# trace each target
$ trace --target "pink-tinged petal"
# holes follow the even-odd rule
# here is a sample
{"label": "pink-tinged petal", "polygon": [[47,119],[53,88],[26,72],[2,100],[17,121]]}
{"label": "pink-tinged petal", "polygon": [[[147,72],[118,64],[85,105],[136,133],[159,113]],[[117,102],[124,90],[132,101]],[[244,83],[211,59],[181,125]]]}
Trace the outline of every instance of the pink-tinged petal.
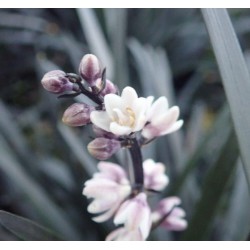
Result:
{"label": "pink-tinged petal", "polygon": [[185,211],[181,208],[179,207],[175,207],[175,209],[171,212],[171,216],[178,217],[182,218],[186,216],[186,215]]}
{"label": "pink-tinged petal", "polygon": [[123,100],[126,107],[130,107],[133,102],[138,98],[138,96],[135,90],[131,87],[125,87],[122,92],[121,97]]}
{"label": "pink-tinged petal", "polygon": [[149,124],[145,126],[142,131],[142,136],[147,139],[149,140],[156,137],[160,135],[161,131],[162,130],[160,130],[156,127],[155,127],[150,124]]}
{"label": "pink-tinged petal", "polygon": [[155,126],[161,129],[162,130],[164,130],[170,127],[178,119],[180,111],[179,112],[179,107],[175,106],[171,108],[170,108],[167,113],[165,113],[162,115],[156,118],[151,121],[152,126]]}
{"label": "pink-tinged petal", "polygon": [[105,221],[111,218],[115,212],[117,210],[118,206],[113,206],[111,209],[102,214],[95,217],[92,217],[92,220],[98,223],[104,222]]}
{"label": "pink-tinged petal", "polygon": [[125,135],[129,135],[132,131],[132,129],[130,127],[126,126],[119,125],[119,124],[115,122],[111,122],[110,125],[110,131],[115,134],[120,136]]}
{"label": "pink-tinged petal", "polygon": [[128,231],[126,228],[122,227],[120,227],[112,232],[106,237],[106,241],[110,241],[114,240],[119,241],[140,241],[144,240],[142,238],[141,232],[140,234],[139,230]]}
{"label": "pink-tinged petal", "polygon": [[153,120],[159,116],[159,114],[161,114],[166,113],[166,112],[168,109],[168,101],[166,97],[162,96],[163,97],[158,98],[152,105],[148,113],[148,120]]}
{"label": "pink-tinged petal", "polygon": [[104,97],[104,102],[106,110],[108,116],[112,119],[110,120],[115,119],[114,114],[114,109],[118,109],[123,110],[125,108],[124,103],[124,102],[121,97],[115,94],[109,94]]}
{"label": "pink-tinged petal", "polygon": [[124,224],[127,229],[127,230],[132,231],[138,229],[141,233],[144,240],[148,237],[151,226],[151,218],[150,216],[151,212],[146,200],[146,194],[144,193],[140,193],[135,197],[131,199],[124,202],[119,209],[116,214],[114,220],[115,225]]}
{"label": "pink-tinged petal", "polygon": [[92,111],[90,115],[90,119],[94,125],[95,124],[98,128],[99,127],[104,130],[110,132],[110,121],[111,123],[110,119],[105,111]]}
{"label": "pink-tinged petal", "polygon": [[147,189],[152,189],[158,191],[164,189],[169,182],[169,180],[167,176],[165,174],[165,168],[164,164],[160,163],[155,163],[152,159],[148,159],[143,162],[144,178],[144,187]]}
{"label": "pink-tinged petal", "polygon": [[181,204],[181,201],[179,197],[173,196],[171,197],[169,197],[162,200],[160,202],[157,210],[162,214],[164,215],[168,213],[172,210],[174,206],[177,206]]}
{"label": "pink-tinged petal", "polygon": [[162,226],[169,230],[176,231],[181,231],[186,229],[187,227],[187,221],[181,218],[170,216],[169,218],[162,223]]}
{"label": "pink-tinged petal", "polygon": [[104,172],[107,177],[108,178],[118,183],[124,183],[124,180],[127,180],[125,181],[126,183],[128,182],[126,173],[122,168],[122,167],[117,164],[109,162],[99,162],[97,167],[103,174]]}
{"label": "pink-tinged petal", "polygon": [[152,223],[151,216],[150,217],[151,213],[151,212],[149,208],[149,206],[147,209],[143,210],[142,220],[140,226],[140,231],[142,235],[143,239],[146,239],[149,235]]}
{"label": "pink-tinged petal", "polygon": [[161,132],[161,135],[164,135],[172,133],[178,130],[182,127],[184,122],[182,121],[184,120],[180,120],[176,122],[175,122],[171,127]]}

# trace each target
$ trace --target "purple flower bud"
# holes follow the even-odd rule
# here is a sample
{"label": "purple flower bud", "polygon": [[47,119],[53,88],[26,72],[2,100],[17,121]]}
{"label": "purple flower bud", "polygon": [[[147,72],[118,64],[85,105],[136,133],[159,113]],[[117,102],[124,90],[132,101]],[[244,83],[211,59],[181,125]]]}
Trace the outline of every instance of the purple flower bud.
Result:
{"label": "purple flower bud", "polygon": [[100,128],[95,125],[92,126],[94,132],[97,138],[98,137],[102,137],[110,139],[116,139],[117,137],[116,135],[110,132],[108,132]]}
{"label": "purple flower bud", "polygon": [[87,124],[90,123],[90,114],[94,109],[95,108],[84,103],[75,103],[66,109],[66,110],[63,115],[62,122],[69,126],[82,126]]}
{"label": "purple flower bud", "polygon": [[55,93],[60,93],[73,90],[74,85],[66,77],[66,73],[60,70],[54,70],[45,74],[41,81],[42,84],[45,89],[50,92]]}
{"label": "purple flower bud", "polygon": [[[107,95],[108,94],[112,94],[110,93],[116,94],[118,93],[118,89],[116,85],[114,85],[111,81],[107,79],[106,82],[105,88],[101,91],[100,95],[103,96]],[[102,79],[100,78],[98,78],[95,83],[95,86],[99,89],[101,89],[102,81]]]}
{"label": "purple flower bud", "polygon": [[100,62],[96,56],[91,54],[86,54],[82,59],[79,66],[79,72],[82,78],[89,83],[90,86],[94,86],[97,79],[101,77],[102,71]]}
{"label": "purple flower bud", "polygon": [[87,147],[90,154],[96,158],[100,160],[105,160],[109,158],[121,148],[121,146],[120,142],[114,139],[102,138],[97,138],[93,140],[93,141],[89,143]]}

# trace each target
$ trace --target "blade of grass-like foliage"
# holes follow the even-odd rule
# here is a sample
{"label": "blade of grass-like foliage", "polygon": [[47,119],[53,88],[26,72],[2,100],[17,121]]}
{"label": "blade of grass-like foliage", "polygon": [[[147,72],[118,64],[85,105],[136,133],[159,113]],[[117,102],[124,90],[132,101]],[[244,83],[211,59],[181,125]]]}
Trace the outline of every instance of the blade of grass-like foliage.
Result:
{"label": "blade of grass-like foliage", "polygon": [[250,76],[237,38],[228,14],[226,9],[203,9],[202,11],[211,41],[221,74],[224,86],[231,111],[234,125],[239,144],[240,151],[249,188],[250,190],[250,156],[249,152],[250,146],[250,118],[249,114],[250,96]]}
{"label": "blade of grass-like foliage", "polygon": [[[219,113],[216,119],[212,128],[211,128],[203,139],[201,139],[193,153],[187,160],[187,162],[183,168],[183,171],[172,186],[170,186],[170,195],[177,194],[183,189],[185,182],[190,174],[194,169],[197,165],[199,160],[206,154],[206,158],[210,159],[216,157],[216,154],[222,146],[223,143],[228,135],[231,127],[227,125],[230,124],[230,116],[229,109],[226,104]],[[225,123],[227,126],[225,128]],[[218,142],[218,137],[220,139]]]}
{"label": "blade of grass-like foliage", "polygon": [[15,236],[19,238],[20,240],[33,241],[50,241],[61,240],[53,233],[49,230],[43,227],[32,221],[22,217],[0,210],[0,225],[2,226],[9,231]]}
{"label": "blade of grass-like foliage", "polygon": [[195,240],[206,240],[214,218],[223,196],[225,190],[231,178],[233,173],[235,173],[236,162],[238,157],[238,147],[236,137],[234,132],[231,127],[231,132],[228,137],[222,149],[222,151],[216,162],[207,175],[204,182],[202,190],[201,197],[196,207],[194,215],[193,215],[188,228],[185,232],[182,239],[194,241]]}
{"label": "blade of grass-like foliage", "polygon": [[[143,46],[135,39],[130,39],[128,45],[134,57],[136,62],[136,66],[138,71],[144,96],[152,95],[156,97],[162,96],[166,96],[168,98],[170,105],[176,105],[173,86],[171,70],[169,64],[167,56],[164,51],[160,48],[154,49],[150,46]],[[184,151],[182,147],[183,143],[182,144],[183,139],[180,131],[178,131],[168,137],[169,143],[171,146],[171,153],[175,156],[172,158],[176,161],[175,164],[175,169],[180,170],[181,163],[184,161]],[[161,151],[164,152],[163,157],[168,158],[165,151]],[[163,148],[167,148],[166,145],[162,145]],[[167,158],[165,162],[169,162]],[[163,144],[166,142],[162,142]]]}
{"label": "blade of grass-like foliage", "polygon": [[250,210],[250,199],[247,187],[247,184],[243,169],[241,160],[238,160],[237,167],[235,175],[235,183],[232,190],[232,196],[228,207],[228,211],[224,217],[222,218],[223,222],[223,227],[218,231],[221,233],[220,240],[229,240],[233,241],[238,240],[246,240],[248,236],[249,232],[250,216],[249,212]]}
{"label": "blade of grass-like foliage", "polygon": [[58,129],[65,140],[65,141],[69,146],[69,147],[75,155],[81,164],[82,168],[83,166],[84,171],[86,171],[89,176],[92,176],[96,170],[96,164],[93,158],[84,150],[86,147],[79,139],[73,132],[71,129],[64,125],[60,123],[58,123]]}
{"label": "blade of grass-like foliage", "polygon": [[114,74],[114,64],[112,54],[109,47],[99,23],[96,15],[93,9],[83,8],[78,8],[77,11],[79,18],[81,24],[83,29],[84,34],[92,53],[94,53],[102,62],[107,69],[107,74],[108,78],[112,79]]}
{"label": "blade of grass-like foliage", "polygon": [[126,53],[126,49],[125,42],[126,44],[127,18],[127,9],[115,9],[105,8],[103,10],[108,34],[113,54],[115,63],[115,82],[121,90],[129,84],[128,75],[128,67]]}
{"label": "blade of grass-like foliage", "polygon": [[0,167],[5,174],[9,177],[13,184],[19,187],[21,195],[22,195],[24,200],[34,208],[37,214],[46,225],[53,229],[64,237],[64,239],[76,240],[81,238],[77,231],[67,218],[67,215],[63,213],[62,209],[54,203],[38,184],[23,169],[24,169],[16,160],[11,148],[7,144],[4,139],[0,135]]}

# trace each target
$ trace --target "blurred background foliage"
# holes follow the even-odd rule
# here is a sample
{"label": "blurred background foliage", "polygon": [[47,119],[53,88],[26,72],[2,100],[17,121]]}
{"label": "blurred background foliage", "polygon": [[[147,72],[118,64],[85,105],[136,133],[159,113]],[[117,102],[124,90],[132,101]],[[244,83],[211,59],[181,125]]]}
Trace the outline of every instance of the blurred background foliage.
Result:
{"label": "blurred background foliage", "polygon": [[[104,240],[106,235],[113,227],[111,222],[97,224],[91,221],[91,217],[86,211],[88,200],[81,194],[84,182],[96,171],[97,161],[88,154],[86,147],[92,136],[90,128],[68,128],[60,122],[65,108],[71,104],[73,100],[59,100],[52,94],[45,92],[40,83],[43,74],[50,70],[59,68],[67,72],[78,72],[79,62],[84,54],[92,53],[98,56],[107,68],[108,77],[121,89],[127,85],[132,86],[138,90],[140,96],[166,96],[171,104],[180,106],[181,116],[185,121],[183,129],[171,135],[161,138],[145,147],[143,151],[144,159],[151,157],[155,160],[165,163],[171,181],[165,193],[152,198],[153,202],[167,195],[179,195],[182,199],[190,226],[185,232],[179,233],[168,232],[159,228],[151,236],[150,240],[246,240],[250,229],[250,206],[249,195],[227,102],[213,52],[201,13],[199,9],[0,9],[0,205],[0,209],[32,220],[49,230],[40,230],[40,226],[8,213],[0,212],[0,240],[35,239],[91,240]],[[250,9],[230,9],[229,13],[248,64],[250,68]],[[126,157],[122,151],[111,159],[123,165]]]}

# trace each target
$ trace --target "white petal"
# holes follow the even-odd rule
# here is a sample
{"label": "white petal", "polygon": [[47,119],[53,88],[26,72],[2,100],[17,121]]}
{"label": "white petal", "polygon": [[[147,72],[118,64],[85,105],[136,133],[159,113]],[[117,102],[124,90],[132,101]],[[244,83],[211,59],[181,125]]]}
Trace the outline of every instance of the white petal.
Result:
{"label": "white petal", "polygon": [[165,113],[168,109],[168,101],[166,97],[162,96],[163,97],[158,98],[152,105],[149,111],[148,116],[148,120],[152,120],[156,118],[159,114],[161,114]]}
{"label": "white petal", "polygon": [[123,135],[127,135],[131,133],[132,131],[132,129],[131,128],[126,126],[122,126],[118,124],[115,122],[111,122],[110,127],[110,131],[116,135],[122,136]]}
{"label": "white petal", "polygon": [[147,121],[146,117],[147,105],[147,99],[145,98],[137,98],[139,99],[135,100],[132,106],[132,108],[135,114],[135,125],[133,129],[133,131],[138,131],[142,129]]}
{"label": "white petal", "polygon": [[92,111],[90,115],[90,118],[93,124],[94,124],[98,127],[99,127],[104,130],[110,132],[110,124],[111,120],[110,119],[105,111]]}
{"label": "white petal", "polygon": [[171,127],[166,130],[161,132],[161,135],[164,135],[172,133],[178,130],[182,127],[183,123],[184,123],[183,120],[178,120],[178,121],[174,123]]}
{"label": "white petal", "polygon": [[178,118],[179,116],[179,107],[175,106],[174,106],[166,113],[160,116],[153,120],[152,121],[152,126],[154,126],[162,130],[165,130],[174,124]]}
{"label": "white petal", "polygon": [[131,87],[125,87],[122,92],[121,97],[122,98],[124,102],[127,107],[130,107],[134,101],[138,98],[138,96],[135,90]]}
{"label": "white petal", "polygon": [[112,119],[114,119],[114,115],[113,111],[116,107],[116,109],[124,110],[125,108],[124,102],[120,96],[113,94],[107,94],[106,96],[105,94],[104,101],[105,106],[108,116]]}

